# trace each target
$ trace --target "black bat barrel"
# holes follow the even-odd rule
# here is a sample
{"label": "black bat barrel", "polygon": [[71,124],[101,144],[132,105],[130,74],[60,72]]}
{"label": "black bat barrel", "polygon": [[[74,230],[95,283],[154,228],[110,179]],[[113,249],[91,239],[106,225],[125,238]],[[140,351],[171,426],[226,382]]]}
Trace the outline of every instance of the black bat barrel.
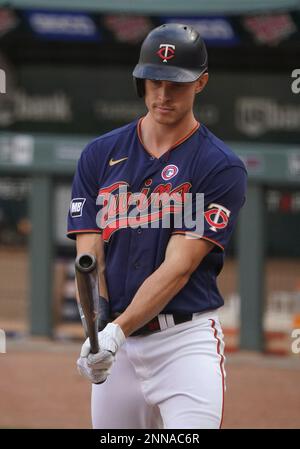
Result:
{"label": "black bat barrel", "polygon": [[98,337],[99,303],[98,285],[97,266],[96,259],[94,255],[86,253],[87,254],[79,254],[75,261],[75,269],[76,279],[79,296],[79,309],[83,325],[86,333],[90,340],[91,350],[92,353],[97,353],[99,350]]}

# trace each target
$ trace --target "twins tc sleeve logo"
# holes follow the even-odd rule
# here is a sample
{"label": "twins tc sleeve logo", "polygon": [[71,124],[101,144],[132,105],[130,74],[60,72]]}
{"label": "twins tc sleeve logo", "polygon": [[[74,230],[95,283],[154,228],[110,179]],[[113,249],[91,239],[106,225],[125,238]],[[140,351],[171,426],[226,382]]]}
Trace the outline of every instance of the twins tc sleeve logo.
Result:
{"label": "twins tc sleeve logo", "polygon": [[84,204],[86,200],[86,198],[75,198],[71,200],[70,209],[70,214],[72,218],[81,217]]}
{"label": "twins tc sleeve logo", "polygon": [[215,203],[211,203],[208,207],[208,209],[204,214],[205,218],[207,222],[210,226],[209,230],[210,229],[215,232],[217,232],[217,230],[225,228],[227,226],[229,218],[231,211],[224,207],[220,205]]}

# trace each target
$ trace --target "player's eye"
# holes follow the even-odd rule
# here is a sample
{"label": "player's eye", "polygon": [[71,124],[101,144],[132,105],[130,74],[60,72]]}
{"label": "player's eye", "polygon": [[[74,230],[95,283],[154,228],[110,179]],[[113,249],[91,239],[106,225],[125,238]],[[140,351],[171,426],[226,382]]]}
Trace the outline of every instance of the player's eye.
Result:
{"label": "player's eye", "polygon": [[152,85],[155,87],[159,87],[161,84],[161,80],[151,80]]}
{"label": "player's eye", "polygon": [[174,82],[173,84],[172,82],[172,87],[174,88],[181,89],[179,88],[183,88],[185,87],[187,83],[182,83]]}

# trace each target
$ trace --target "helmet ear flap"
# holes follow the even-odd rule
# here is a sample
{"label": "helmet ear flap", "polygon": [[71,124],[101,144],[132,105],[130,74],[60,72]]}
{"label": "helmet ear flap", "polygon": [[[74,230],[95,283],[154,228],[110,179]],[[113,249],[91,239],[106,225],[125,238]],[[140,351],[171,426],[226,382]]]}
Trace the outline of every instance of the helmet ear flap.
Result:
{"label": "helmet ear flap", "polygon": [[144,79],[134,77],[133,79],[134,81],[135,90],[137,94],[140,98],[144,97],[145,93],[145,84]]}

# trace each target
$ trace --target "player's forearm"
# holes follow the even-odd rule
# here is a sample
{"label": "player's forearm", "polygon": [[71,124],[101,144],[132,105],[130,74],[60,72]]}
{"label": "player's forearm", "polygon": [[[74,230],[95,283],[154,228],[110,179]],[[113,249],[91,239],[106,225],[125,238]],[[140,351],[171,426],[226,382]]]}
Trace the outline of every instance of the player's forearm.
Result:
{"label": "player's forearm", "polygon": [[127,337],[129,335],[144,325],[161,312],[173,297],[179,293],[182,288],[186,285],[190,277],[205,256],[210,252],[214,245],[202,239],[197,240],[185,238],[179,235],[175,235],[171,237],[166,250],[165,260],[157,270],[145,280],[138,290],[131,303],[115,322],[119,324]]}
{"label": "player's forearm", "polygon": [[106,281],[106,275],[105,277],[106,270],[104,250],[104,246],[103,241],[101,235],[97,234],[78,234],[76,241],[77,255],[81,253],[88,253],[92,254],[96,257],[97,261],[97,268],[99,283],[99,295],[105,298],[108,298],[108,291]]}
{"label": "player's forearm", "polygon": [[163,263],[151,276],[146,279],[137,292],[132,301],[123,314],[114,321],[116,323],[120,325],[126,337],[150,321],[154,317],[161,312],[161,311],[176,294],[185,286],[189,279],[191,273],[187,269],[186,271],[182,270],[179,272],[166,263]]}

